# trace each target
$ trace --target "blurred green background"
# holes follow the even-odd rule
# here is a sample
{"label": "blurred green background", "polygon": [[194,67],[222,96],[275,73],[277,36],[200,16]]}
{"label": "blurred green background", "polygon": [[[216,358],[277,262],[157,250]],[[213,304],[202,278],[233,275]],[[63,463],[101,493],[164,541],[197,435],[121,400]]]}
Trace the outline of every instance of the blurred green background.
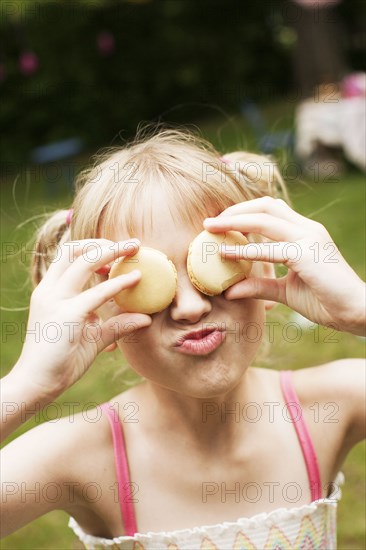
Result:
{"label": "blurred green background", "polygon": [[[322,78],[329,80],[343,76],[344,72],[364,69],[364,40],[366,4],[363,0],[346,0],[323,12],[317,8],[309,19],[307,10],[289,0],[263,1],[213,0],[71,0],[64,2],[57,0],[13,0],[2,2],[0,13],[1,46],[0,53],[0,73],[2,104],[0,117],[3,160],[10,164],[28,161],[31,149],[51,142],[77,136],[82,139],[87,150],[111,143],[116,144],[133,134],[140,120],[165,120],[185,123],[211,117],[216,112],[237,110],[243,97],[266,103],[286,96],[289,107],[298,99],[307,95]],[[311,35],[314,51],[301,48],[296,36],[303,31]],[[327,43],[321,35],[336,33],[331,48],[326,48]],[[300,72],[310,62],[314,67],[314,74]]]}
{"label": "blurred green background", "polygon": [[[134,133],[140,120],[185,124],[197,129],[223,152],[241,149],[259,152],[258,127],[244,116],[241,107],[243,100],[254,101],[268,132],[293,132],[296,102],[305,95],[294,69],[296,34],[291,2],[218,1],[94,1],[76,2],[3,2],[1,13],[2,48],[0,74],[2,96],[1,125],[1,211],[2,263],[1,268],[2,376],[9,371],[19,355],[26,326],[30,289],[27,273],[31,238],[43,214],[71,204],[74,177],[100,147],[121,144]],[[346,259],[361,277],[365,278],[365,176],[344,160],[342,171],[303,173],[290,145],[272,151],[286,177],[294,208],[325,225]],[[365,341],[357,337],[320,328],[317,339],[313,331],[304,329],[300,341],[295,344],[283,341],[280,327],[267,366],[278,369],[289,368],[297,369],[341,358],[364,356]],[[343,549],[365,549],[365,446],[362,442],[353,449],[342,468],[346,479],[338,514],[338,548]],[[121,372],[123,359],[111,354],[99,358],[86,375],[57,401],[63,414],[67,412],[63,402],[77,402],[80,411],[85,403],[106,401],[125,388],[126,375]],[[3,540],[1,549],[67,549],[81,547],[67,526],[68,517],[62,512],[53,512]],[[334,10],[342,25],[343,55],[349,69],[361,70],[363,51],[358,38],[365,28],[365,2],[348,1],[338,3]],[[35,147],[77,137],[82,143],[79,153],[47,164],[31,163]],[[284,306],[270,315],[284,323],[292,314]],[[12,436],[16,437],[36,423],[34,418]],[[21,58],[22,53],[30,51],[37,57]],[[6,255],[10,243],[13,253]],[[9,327],[17,332],[8,335]]]}

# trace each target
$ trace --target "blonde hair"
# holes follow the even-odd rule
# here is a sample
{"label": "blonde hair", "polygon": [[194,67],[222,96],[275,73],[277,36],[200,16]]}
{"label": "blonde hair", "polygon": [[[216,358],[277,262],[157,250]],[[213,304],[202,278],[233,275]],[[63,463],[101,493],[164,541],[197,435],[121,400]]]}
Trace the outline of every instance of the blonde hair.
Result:
{"label": "blonde hair", "polygon": [[39,283],[54,258],[56,246],[66,241],[93,238],[110,238],[114,231],[123,224],[130,238],[134,237],[138,226],[142,224],[142,232],[145,232],[146,209],[150,203],[150,225],[152,208],[150,199],[156,189],[163,189],[168,197],[170,206],[180,221],[202,230],[202,220],[208,216],[215,216],[231,205],[267,195],[289,201],[285,184],[272,158],[241,151],[232,152],[223,156],[208,141],[188,130],[146,126],[138,129],[135,139],[123,147],[111,148],[96,157],[96,161],[92,167],[80,173],[76,181],[76,193],[73,204],[73,214],[70,227],[66,224],[67,210],[59,210],[51,215],[35,236],[36,241],[31,266],[32,281],[34,286]]}

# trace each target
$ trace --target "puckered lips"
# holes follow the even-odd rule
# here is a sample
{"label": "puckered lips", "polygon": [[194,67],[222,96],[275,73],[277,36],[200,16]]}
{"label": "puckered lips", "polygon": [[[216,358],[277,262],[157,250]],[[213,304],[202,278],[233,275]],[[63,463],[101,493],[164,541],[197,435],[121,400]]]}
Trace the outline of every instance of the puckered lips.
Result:
{"label": "puckered lips", "polygon": [[179,337],[173,347],[179,348],[183,352],[196,355],[204,355],[213,351],[221,344],[224,338],[225,329],[213,326],[188,332]]}

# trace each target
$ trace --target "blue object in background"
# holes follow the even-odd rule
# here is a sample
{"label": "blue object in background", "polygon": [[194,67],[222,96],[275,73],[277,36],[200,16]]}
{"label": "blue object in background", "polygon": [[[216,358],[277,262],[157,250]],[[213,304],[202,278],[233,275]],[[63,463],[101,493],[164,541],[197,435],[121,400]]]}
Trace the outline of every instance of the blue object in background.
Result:
{"label": "blue object in background", "polygon": [[77,155],[82,151],[84,144],[80,138],[71,138],[66,140],[60,141],[50,144],[38,147],[32,150],[30,156],[31,161],[36,164],[42,164],[59,160]]}
{"label": "blue object in background", "polygon": [[256,138],[260,151],[266,154],[270,154],[279,149],[288,149],[293,150],[294,140],[293,132],[291,130],[274,132],[269,132],[263,114],[255,102],[249,99],[243,99],[240,105],[240,110],[241,114],[248,122],[252,128]]}
{"label": "blue object in background", "polygon": [[60,183],[71,191],[77,170],[75,161],[70,162],[70,159],[83,151],[84,147],[84,142],[78,137],[68,139],[37,147],[30,152],[30,159],[32,163],[45,166],[42,172],[42,179],[44,180],[48,194],[52,196],[55,195],[56,190],[59,186],[58,183]]}

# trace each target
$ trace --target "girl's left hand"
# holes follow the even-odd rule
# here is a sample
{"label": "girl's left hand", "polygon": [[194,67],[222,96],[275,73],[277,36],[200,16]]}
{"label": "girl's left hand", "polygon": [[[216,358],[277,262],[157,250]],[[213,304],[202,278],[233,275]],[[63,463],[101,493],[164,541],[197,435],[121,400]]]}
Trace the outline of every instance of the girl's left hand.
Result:
{"label": "girl's left hand", "polygon": [[365,285],[341,255],[331,237],[324,226],[301,215],[293,210],[281,199],[275,199],[269,196],[240,203],[228,208],[215,218],[207,218],[204,222],[205,229],[214,233],[235,230],[244,233],[258,233],[273,242],[253,243],[244,246],[226,247],[221,250],[223,257],[284,264],[288,269],[287,274],[279,279],[250,277],[234,285],[224,293],[227,299],[257,298],[282,303],[292,308],[315,323],[359,335],[365,335]]}

